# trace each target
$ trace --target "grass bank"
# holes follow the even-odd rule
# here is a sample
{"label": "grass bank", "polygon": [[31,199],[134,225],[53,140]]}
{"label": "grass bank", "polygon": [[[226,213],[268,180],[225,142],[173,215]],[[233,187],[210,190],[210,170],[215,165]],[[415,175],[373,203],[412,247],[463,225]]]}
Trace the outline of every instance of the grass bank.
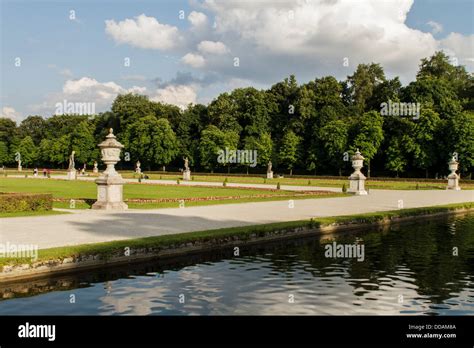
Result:
{"label": "grass bank", "polygon": [[434,215],[474,211],[474,202],[464,203],[372,213],[311,219],[307,220],[286,222],[211,230],[142,238],[46,249],[39,250],[37,260],[13,258],[0,258],[0,280],[14,277],[37,276],[42,273],[57,271],[70,272],[83,268],[92,268],[104,266],[108,264],[130,262],[155,257],[174,256],[190,252],[195,252],[228,246],[283,238],[287,238],[309,234],[325,233],[371,225],[378,225],[396,223],[409,220],[430,218]]}

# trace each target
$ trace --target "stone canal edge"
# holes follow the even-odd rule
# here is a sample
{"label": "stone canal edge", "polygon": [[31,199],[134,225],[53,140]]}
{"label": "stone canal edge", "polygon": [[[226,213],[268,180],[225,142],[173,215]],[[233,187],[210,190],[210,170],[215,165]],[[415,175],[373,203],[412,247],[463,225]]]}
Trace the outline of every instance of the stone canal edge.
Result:
{"label": "stone canal edge", "polygon": [[[51,276],[69,274],[77,272],[146,261],[164,259],[228,248],[294,238],[314,236],[328,236],[335,232],[363,230],[368,228],[372,230],[383,230],[394,224],[414,224],[420,221],[444,217],[451,215],[470,214],[474,213],[474,202],[390,211],[327,218],[319,218],[301,221],[296,221],[229,228],[172,235],[108,242],[78,246],[84,249],[80,252],[53,258],[44,257],[40,256],[39,260],[28,263],[5,264],[0,266],[0,283],[26,280]],[[91,247],[91,252],[87,251],[88,246],[104,246],[100,248]],[[123,252],[128,248],[129,253]]]}

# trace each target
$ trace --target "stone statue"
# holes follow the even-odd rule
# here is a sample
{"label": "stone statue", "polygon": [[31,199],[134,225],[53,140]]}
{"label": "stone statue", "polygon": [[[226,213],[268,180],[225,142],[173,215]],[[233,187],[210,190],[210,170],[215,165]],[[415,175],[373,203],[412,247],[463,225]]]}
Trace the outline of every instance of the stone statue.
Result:
{"label": "stone statue", "polygon": [[98,173],[98,165],[97,161],[94,161],[94,164],[93,173]]}
{"label": "stone statue", "polygon": [[135,172],[137,173],[141,173],[141,165],[140,161],[137,161],[136,163],[136,167]]}
{"label": "stone statue", "polygon": [[267,167],[267,179],[273,179],[272,163],[273,162],[269,161]]}
{"label": "stone statue", "polygon": [[69,165],[68,169],[70,170],[74,170],[75,168],[74,155],[75,157],[75,151],[72,151],[72,152],[69,158]]}
{"label": "stone statue", "polygon": [[187,181],[191,180],[191,172],[189,166],[189,162],[188,157],[185,157],[184,160],[184,168],[185,166],[183,173],[183,180]]}
{"label": "stone statue", "polygon": [[184,163],[185,171],[189,171],[190,170],[189,166],[189,162],[188,157],[185,157],[184,159]]}
{"label": "stone statue", "polygon": [[22,167],[21,163],[22,163],[21,159],[18,159],[18,171],[22,171]]}

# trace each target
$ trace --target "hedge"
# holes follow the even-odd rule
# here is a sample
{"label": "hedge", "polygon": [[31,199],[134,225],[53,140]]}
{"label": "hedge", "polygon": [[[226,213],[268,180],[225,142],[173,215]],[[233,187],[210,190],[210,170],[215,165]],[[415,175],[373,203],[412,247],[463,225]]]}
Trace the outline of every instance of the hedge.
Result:
{"label": "hedge", "polygon": [[52,194],[46,194],[12,193],[0,193],[0,212],[12,212],[35,211],[43,211],[52,210],[52,202],[53,204]]}

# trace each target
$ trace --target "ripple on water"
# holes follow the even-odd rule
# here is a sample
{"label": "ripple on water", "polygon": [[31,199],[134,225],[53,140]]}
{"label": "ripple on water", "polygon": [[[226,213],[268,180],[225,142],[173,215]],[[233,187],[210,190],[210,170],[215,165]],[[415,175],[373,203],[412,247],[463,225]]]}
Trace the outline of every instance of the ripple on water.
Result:
{"label": "ripple on water", "polygon": [[[229,314],[242,315],[257,314],[288,315],[292,314],[345,315],[395,314],[412,315],[420,314],[431,315],[474,315],[474,292],[472,268],[474,261],[474,242],[470,236],[474,227],[474,216],[452,218],[448,221],[398,227],[386,233],[366,232],[363,237],[367,255],[365,263],[350,259],[328,259],[323,257],[322,248],[317,239],[287,241],[248,249],[243,256],[217,259],[214,254],[193,263],[164,266],[159,263],[147,265],[142,272],[139,265],[130,270],[124,269],[118,279],[104,271],[89,277],[72,276],[69,287],[49,285],[52,290],[30,297],[24,296],[38,290],[39,284],[24,289],[0,288],[0,314],[33,314],[168,315]],[[463,239],[463,258],[453,258],[447,246],[454,238]],[[72,293],[81,300],[80,305],[64,306]],[[184,295],[184,303],[180,302],[180,295]]]}

